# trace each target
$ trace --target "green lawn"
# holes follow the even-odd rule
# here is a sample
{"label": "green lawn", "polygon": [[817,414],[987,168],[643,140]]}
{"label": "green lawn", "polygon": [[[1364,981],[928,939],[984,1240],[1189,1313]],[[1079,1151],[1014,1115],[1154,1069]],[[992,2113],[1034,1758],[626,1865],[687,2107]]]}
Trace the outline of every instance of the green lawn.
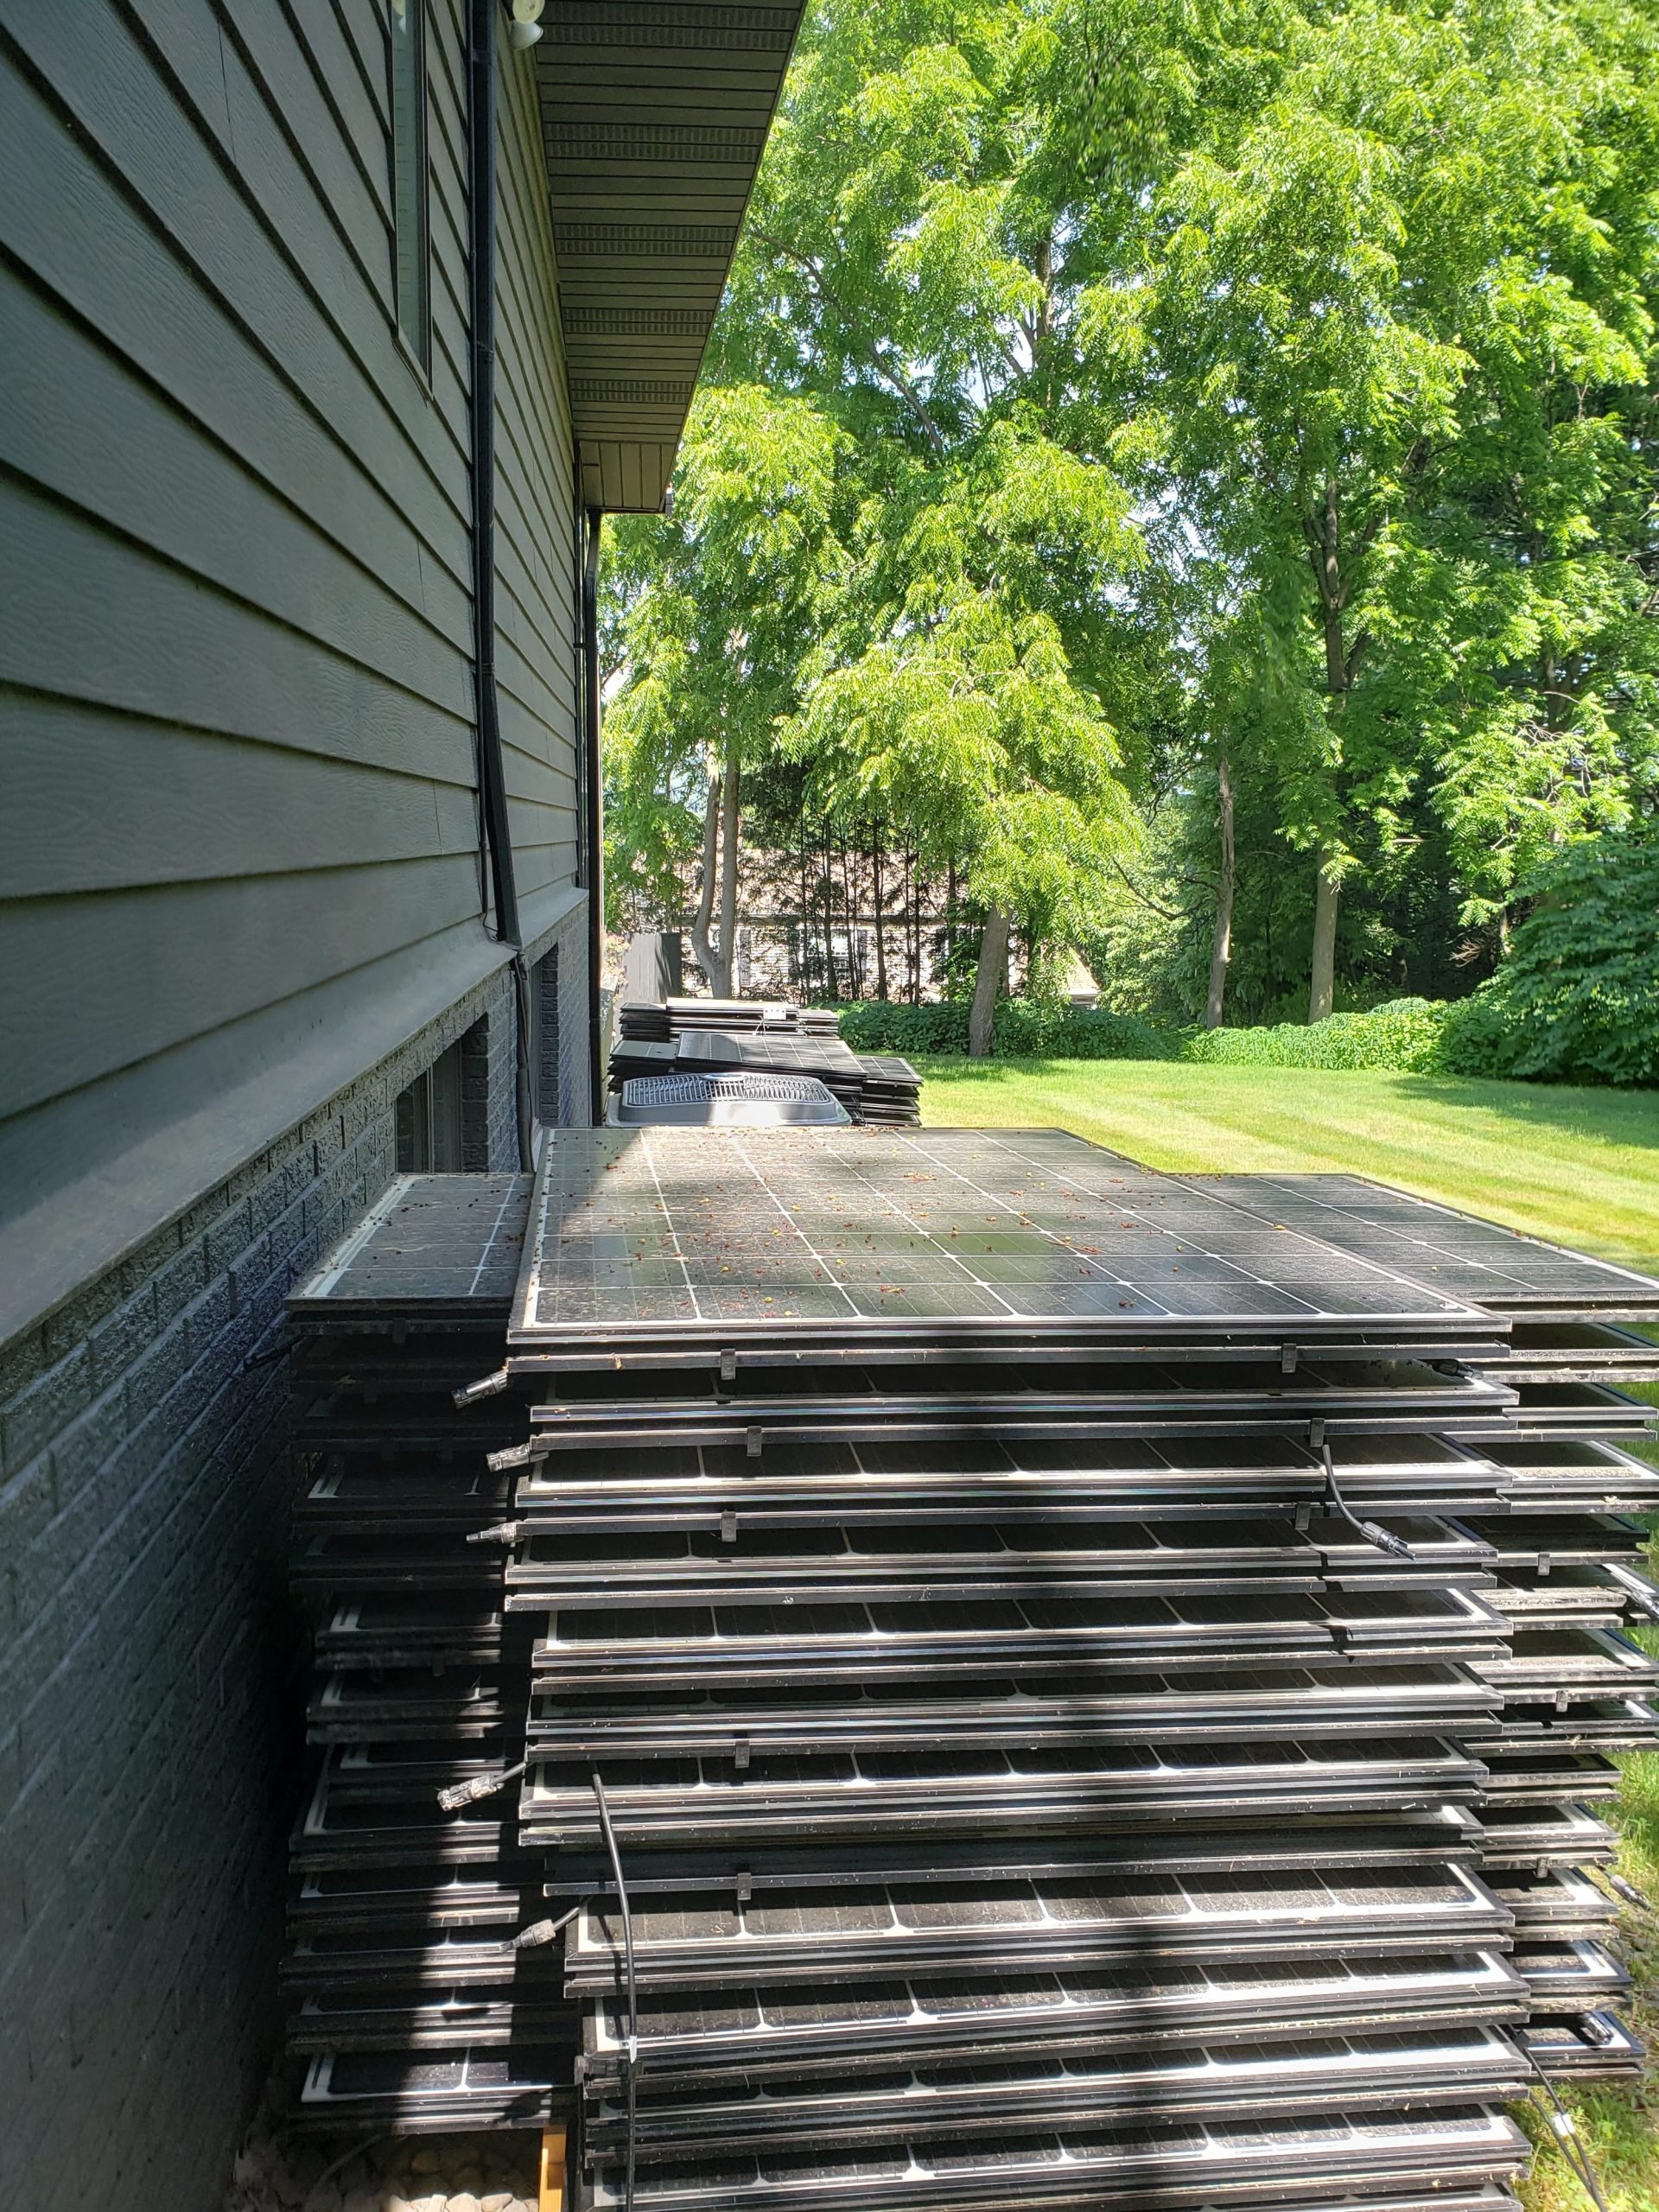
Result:
{"label": "green lawn", "polygon": [[944,1057],[924,1060],[923,1118],[932,1126],[1063,1126],[1157,1167],[1189,1171],[1345,1170],[1370,1175],[1540,1236],[1659,1270],[1659,1091],[1625,1092],[1388,1073],[1343,1073],[1173,1062],[969,1061]]}
{"label": "green lawn", "polygon": [[[1156,1167],[1188,1171],[1341,1170],[1365,1173],[1534,1234],[1659,1272],[1659,1092],[1611,1092],[1420,1076],[1146,1063],[938,1059],[924,1060],[923,1117],[931,1126],[1064,1126]],[[1659,2212],[1659,2075],[1636,2088],[1582,2093],[1570,2100],[1613,2212]],[[1659,1753],[1626,1760],[1619,1815],[1625,1876],[1659,1901]],[[1621,1914],[1623,1942],[1637,1985],[1630,2018],[1652,2052],[1659,2053],[1659,1922],[1628,1910]],[[1590,2202],[1541,2125],[1528,2123],[1541,2148],[1534,2174],[1520,2192],[1530,2212],[1579,2212]]]}

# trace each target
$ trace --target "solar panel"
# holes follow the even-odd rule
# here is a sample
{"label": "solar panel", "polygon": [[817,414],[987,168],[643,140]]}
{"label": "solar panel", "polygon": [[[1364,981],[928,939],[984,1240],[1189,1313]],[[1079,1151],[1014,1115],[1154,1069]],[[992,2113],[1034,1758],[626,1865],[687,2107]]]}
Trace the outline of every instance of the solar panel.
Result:
{"label": "solar panel", "polygon": [[1184,1180],[1230,1203],[1255,1219],[1277,1224],[1495,1312],[1521,1316],[1555,1312],[1573,1317],[1599,1312],[1632,1319],[1659,1319],[1659,1281],[1607,1261],[1575,1252],[1364,1178],[1344,1174],[1187,1176]]}
{"label": "solar panel", "polygon": [[[631,1916],[636,1976],[641,1989],[693,1988],[731,1977],[759,1984],[1002,1967],[1018,1972],[1116,1957],[1186,1955],[1222,1961],[1270,1950],[1276,1958],[1318,1951],[1399,1955],[1507,1937],[1511,1916],[1471,1875],[1450,1866],[1414,1874],[1298,1873],[1142,1878],[1100,1876],[1059,1884],[1013,1874],[993,1885],[881,1885],[861,1890],[802,1888],[780,1899],[756,1899],[738,1906],[712,1899],[699,1910],[677,1903],[638,1906]],[[625,1941],[616,1907],[597,1900],[582,1905],[567,1938],[565,1975],[573,1990],[613,1987]]]}
{"label": "solar panel", "polygon": [[289,1299],[289,1313],[308,1325],[370,1313],[457,1312],[484,1321],[512,1298],[522,1262],[532,1179],[525,1174],[467,1174],[398,1176],[350,1236]]}
{"label": "solar panel", "polygon": [[[1545,2064],[1592,2077],[1632,2070],[1609,1902],[1583,1871],[1611,1861],[1611,1753],[1656,1741],[1655,1666],[1621,1629],[1659,1603],[1636,1566],[1659,1473],[1606,1440],[1647,1413],[1599,1380],[1641,1374],[1650,1350],[1590,1307],[1521,1306],[1521,1349],[1408,1239],[1354,1249],[1055,1133],[569,1132],[550,1141],[512,1300],[501,1263],[529,1205],[523,1178],[408,1179],[294,1301],[298,1589],[315,1622],[308,1731],[325,1762],[293,1840],[286,1995],[290,2049],[309,2061],[302,2125],[536,2125],[577,2061],[589,2212],[625,2190],[631,2132],[644,2212],[918,2206],[1141,2212],[1155,2200],[1352,2212],[1508,2209],[1517,2142],[1477,2101],[1520,2086],[1503,2029],[1532,2019]],[[628,1872],[640,2015],[629,2129],[626,1974],[594,1772]],[[575,1904],[562,1942],[512,1946]],[[868,1104],[885,1073],[848,1057]]]}
{"label": "solar panel", "polygon": [[1175,1179],[1155,1175],[1059,1133],[728,1131],[554,1132],[543,1161],[509,1341],[531,1351],[549,1336],[668,1332],[855,1335],[918,1322],[994,1337],[1007,1325],[1068,1325],[1177,1337],[1263,1331],[1317,1341],[1359,1323],[1468,1334],[1471,1309],[1382,1266],[1339,1255],[1308,1236],[1254,1224],[1236,1207]]}
{"label": "solar panel", "polygon": [[[648,2160],[699,2147],[810,2139],[860,2144],[994,2137],[1008,2128],[1011,2113],[1040,2124],[1129,2115],[1137,2120],[1259,2117],[1290,2110],[1355,2110],[1522,2094],[1529,2076],[1510,2041],[1481,2025],[1429,2033],[1338,2037],[994,2065],[963,2063],[831,2086],[741,2084],[678,2095],[646,2092],[637,2099],[634,2132],[639,2155]],[[596,2099],[586,2115],[586,2140],[600,2154],[616,2152],[627,2139],[627,2112],[620,2100]]]}
{"label": "solar panel", "polygon": [[[641,2081],[741,2079],[765,2066],[781,2080],[839,2069],[845,2078],[905,2051],[915,2063],[938,2063],[948,2052],[967,2050],[980,2063],[1017,2057],[1033,2049],[1081,2053],[1135,2047],[1152,2037],[1198,2042],[1302,2029],[1393,2027],[1439,2019],[1494,2021],[1524,2018],[1529,1993],[1498,1950],[1479,1948],[1447,1954],[1368,1959],[1355,1965],[1331,1958],[1279,1965],[1173,1962],[1090,1972],[1019,1976],[922,1977],[779,1993],[728,1984],[702,2004],[679,1993],[640,1993],[637,2016]],[[618,2071],[629,2047],[626,1999],[612,1991],[587,1998],[581,2015],[583,2057],[595,2075]]]}

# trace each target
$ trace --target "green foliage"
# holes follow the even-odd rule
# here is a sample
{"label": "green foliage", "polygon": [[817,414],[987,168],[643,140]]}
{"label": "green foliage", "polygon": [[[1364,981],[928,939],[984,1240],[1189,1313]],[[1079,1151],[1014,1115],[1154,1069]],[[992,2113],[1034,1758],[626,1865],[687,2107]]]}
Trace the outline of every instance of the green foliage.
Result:
{"label": "green foliage", "polygon": [[1649,823],[1637,833],[1584,840],[1559,852],[1528,884],[1535,904],[1515,932],[1511,952],[1496,977],[1452,1010],[1446,1026],[1441,1064],[1454,1072],[1578,1083],[1659,1084],[1659,831]]}
{"label": "green foliage", "polygon": [[[709,775],[729,760],[821,819],[863,821],[953,877],[963,902],[1009,909],[1036,950],[1084,943],[1110,1009],[1177,1028],[1201,1014],[1224,878],[1216,801],[1224,762],[1236,799],[1229,1015],[1266,1025],[1306,1004],[1318,861],[1343,887],[1334,936],[1338,1004],[1461,995],[1486,975],[1554,852],[1639,820],[1659,778],[1659,15],[1643,0],[828,0],[809,16],[763,166],[676,485],[676,518],[623,522],[607,570],[613,647],[607,766],[614,917],[654,920],[684,905]],[[1509,1052],[1495,996],[1465,1017],[1465,1051]],[[1573,1046],[1586,1067],[1618,1059],[1606,1043]]]}
{"label": "green foliage", "polygon": [[1193,1032],[1184,1040],[1180,1058],[1211,1063],[1312,1068],[1332,1071],[1382,1070],[1413,1072],[1439,1066],[1440,1041],[1448,1008],[1423,1000],[1406,998],[1361,1014],[1336,1014],[1316,1024]]}
{"label": "green foliage", "polygon": [[684,871],[699,842],[702,806],[710,775],[766,755],[774,719],[793,704],[802,645],[825,621],[843,558],[836,534],[837,474],[846,441],[833,422],[807,401],[748,386],[705,391],[696,398],[677,473],[673,517],[625,518],[615,528],[607,568],[607,658],[624,679],[605,715],[607,922],[614,929],[678,919]]}
{"label": "green foliage", "polygon": [[[1178,1041],[1132,1017],[1020,999],[1000,1001],[994,1021],[993,1050],[998,1056],[1147,1060],[1176,1057]],[[969,1007],[964,1000],[913,1006],[868,1001],[838,1010],[842,1038],[856,1051],[912,1054],[966,1054]]]}

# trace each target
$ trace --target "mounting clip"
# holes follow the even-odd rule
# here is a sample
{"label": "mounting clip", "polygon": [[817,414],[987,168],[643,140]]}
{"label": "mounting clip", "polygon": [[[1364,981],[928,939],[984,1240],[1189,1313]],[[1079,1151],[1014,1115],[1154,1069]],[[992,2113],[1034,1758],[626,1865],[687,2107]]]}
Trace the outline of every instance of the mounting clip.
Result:
{"label": "mounting clip", "polygon": [[719,1536],[722,1544],[731,1545],[735,1543],[738,1531],[738,1517],[735,1510],[728,1509],[721,1512],[719,1526]]}
{"label": "mounting clip", "polygon": [[1295,1505],[1294,1524],[1296,1533],[1306,1534],[1310,1527],[1312,1510],[1311,1503],[1305,1501]]}
{"label": "mounting clip", "polygon": [[721,1349],[719,1354],[719,1378],[723,1384],[735,1382],[737,1372],[737,1355],[734,1348],[727,1347]]}
{"label": "mounting clip", "polygon": [[749,1740],[744,1737],[734,1738],[733,1753],[734,1770],[739,1772],[746,1771],[750,1765],[751,1750]]}
{"label": "mounting clip", "polygon": [[1539,1580],[1549,1579],[1551,1573],[1553,1562],[1551,1555],[1546,1553],[1541,1553],[1538,1557],[1535,1567],[1535,1573]]}
{"label": "mounting clip", "polygon": [[1296,1371],[1299,1356],[1299,1346],[1293,1343],[1287,1343],[1281,1345],[1280,1362],[1281,1374],[1287,1376],[1294,1375]]}
{"label": "mounting clip", "polygon": [[761,1457],[763,1444],[763,1431],[757,1426],[749,1427],[746,1433],[746,1448],[747,1457],[752,1459],[758,1459]]}
{"label": "mounting clip", "polygon": [[1325,1442],[1325,1422],[1322,1418],[1311,1419],[1308,1425],[1308,1443],[1313,1450],[1321,1450]]}
{"label": "mounting clip", "polygon": [[739,1867],[734,1873],[735,1903],[740,1906],[747,1904],[753,1897],[753,1877],[750,1870],[745,1867]]}

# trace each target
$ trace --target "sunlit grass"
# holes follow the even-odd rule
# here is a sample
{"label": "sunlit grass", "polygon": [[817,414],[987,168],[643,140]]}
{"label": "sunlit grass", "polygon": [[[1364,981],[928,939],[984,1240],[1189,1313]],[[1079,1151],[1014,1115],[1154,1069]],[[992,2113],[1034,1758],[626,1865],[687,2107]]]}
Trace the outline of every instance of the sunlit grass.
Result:
{"label": "sunlit grass", "polygon": [[[937,1060],[925,1060],[924,1116],[931,1126],[1065,1127],[1157,1167],[1192,1172],[1342,1170],[1371,1176],[1533,1234],[1659,1273],[1659,1093],[1580,1090],[1414,1076],[1160,1063]],[[1582,2089],[1566,2097],[1612,2212],[1659,2212],[1659,2073],[1637,2084]],[[1659,1753],[1626,1758],[1618,1811],[1621,1872],[1644,1895],[1659,1904]],[[1659,1920],[1629,1908],[1621,1911],[1621,1944],[1636,1983],[1628,2019],[1650,2050],[1659,2053]],[[1539,2148],[1534,2171],[1519,2192],[1529,2212],[1589,2212],[1590,2202],[1541,2120],[1525,2108],[1520,2115]]]}

